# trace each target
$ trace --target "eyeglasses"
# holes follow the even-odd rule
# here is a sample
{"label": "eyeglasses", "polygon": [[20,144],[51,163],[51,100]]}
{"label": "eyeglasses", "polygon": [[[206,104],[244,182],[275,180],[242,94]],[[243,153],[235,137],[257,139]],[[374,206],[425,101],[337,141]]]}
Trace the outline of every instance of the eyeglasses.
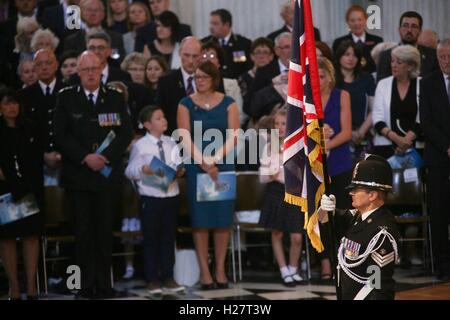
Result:
{"label": "eyeglasses", "polygon": [[420,30],[420,26],[416,24],[412,24],[410,25],[409,23],[405,23],[401,25],[401,28],[406,29]]}
{"label": "eyeglasses", "polygon": [[90,45],[92,46],[88,46],[87,49],[90,51],[96,51],[96,50],[100,51],[104,51],[108,48],[104,46],[96,46]]}
{"label": "eyeglasses", "polygon": [[262,50],[262,51],[257,50],[253,52],[252,55],[257,56],[266,56],[271,54],[271,52],[267,50],[266,52],[266,50]]}
{"label": "eyeglasses", "polygon": [[198,80],[204,80],[211,79],[212,77],[208,75],[195,75],[195,79]]}
{"label": "eyeglasses", "polygon": [[100,67],[87,67],[79,69],[79,71],[84,73],[88,73],[92,72],[92,73],[96,72],[100,70]]}
{"label": "eyeglasses", "polygon": [[216,54],[212,53],[204,53],[203,55],[202,53],[202,58],[205,59],[213,59],[217,57]]}
{"label": "eyeglasses", "polygon": [[53,64],[53,61],[49,60],[45,60],[47,61],[43,61],[35,62],[35,66],[50,66]]}

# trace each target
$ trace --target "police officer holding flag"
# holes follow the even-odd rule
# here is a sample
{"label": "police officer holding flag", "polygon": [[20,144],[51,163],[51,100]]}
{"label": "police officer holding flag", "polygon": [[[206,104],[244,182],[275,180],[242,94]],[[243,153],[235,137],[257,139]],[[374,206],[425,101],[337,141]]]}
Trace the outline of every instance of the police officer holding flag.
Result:
{"label": "police officer holding flag", "polygon": [[76,261],[81,270],[81,289],[77,295],[83,298],[107,298],[113,295],[111,283],[112,230],[113,214],[117,207],[118,191],[123,178],[123,154],[131,142],[133,134],[131,122],[125,106],[123,93],[101,84],[101,66],[99,58],[93,52],[84,52],[79,56],[77,70],[81,84],[63,89],[59,92],[55,116],[55,139],[62,156],[61,184],[66,190],[74,221],[76,248]]}
{"label": "police officer holding flag", "polygon": [[335,212],[334,217],[335,229],[345,230],[345,236],[341,238],[338,250],[337,277],[338,288],[342,299],[366,300],[393,300],[395,295],[393,275],[395,263],[398,258],[398,232],[395,219],[385,205],[386,198],[392,187],[392,170],[388,162],[383,158],[373,155],[368,155],[365,160],[360,161],[355,167],[352,180],[349,186],[353,210],[342,211],[336,210],[336,201],[334,195],[322,196],[319,212],[319,222],[328,223],[328,212]]}

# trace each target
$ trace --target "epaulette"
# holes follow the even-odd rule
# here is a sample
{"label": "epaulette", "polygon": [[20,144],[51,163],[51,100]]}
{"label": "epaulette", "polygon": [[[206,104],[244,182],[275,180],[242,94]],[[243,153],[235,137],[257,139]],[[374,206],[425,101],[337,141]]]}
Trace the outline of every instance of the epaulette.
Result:
{"label": "epaulette", "polygon": [[77,86],[78,85],[70,85],[72,86],[68,86],[63,88],[59,90],[59,93],[62,93],[69,90],[75,89]]}
{"label": "epaulette", "polygon": [[115,91],[121,93],[123,93],[123,89],[122,91],[121,89],[114,86],[108,85],[106,85],[106,88],[109,90]]}

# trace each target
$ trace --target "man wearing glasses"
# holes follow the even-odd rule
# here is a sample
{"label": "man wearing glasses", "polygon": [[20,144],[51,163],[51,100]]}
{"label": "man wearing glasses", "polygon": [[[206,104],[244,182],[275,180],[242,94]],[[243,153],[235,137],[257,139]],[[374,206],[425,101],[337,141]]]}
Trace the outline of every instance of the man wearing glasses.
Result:
{"label": "man wearing glasses", "polygon": [[74,220],[74,226],[76,246],[76,264],[81,268],[81,289],[76,296],[83,298],[107,298],[115,296],[111,285],[110,270],[111,270],[113,214],[118,206],[120,186],[123,181],[123,168],[122,157],[133,136],[132,125],[126,108],[123,92],[101,85],[101,62],[97,55],[86,50],[78,59],[77,72],[80,78],[80,85],[68,87],[60,91],[55,114],[55,140],[62,157],[61,185],[65,188]]}
{"label": "man wearing glasses", "polygon": [[[419,13],[412,11],[408,11],[401,16],[399,28],[399,32],[401,40],[400,44],[407,45],[411,45],[417,47],[421,55],[421,78],[439,69],[439,66],[436,57],[436,50],[422,46],[417,43],[422,30],[423,22],[423,18]],[[392,48],[381,53],[377,70],[377,82],[392,75],[391,66],[391,56]]]}

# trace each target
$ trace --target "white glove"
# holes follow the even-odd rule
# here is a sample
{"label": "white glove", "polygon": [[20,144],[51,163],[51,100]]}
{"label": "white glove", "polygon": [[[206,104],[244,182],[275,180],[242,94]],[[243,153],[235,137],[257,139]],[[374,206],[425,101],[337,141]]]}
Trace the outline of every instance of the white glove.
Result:
{"label": "white glove", "polygon": [[331,211],[335,211],[336,207],[336,200],[335,196],[331,194],[332,195],[328,196],[324,194],[321,199],[320,208],[324,211],[330,212]]}

